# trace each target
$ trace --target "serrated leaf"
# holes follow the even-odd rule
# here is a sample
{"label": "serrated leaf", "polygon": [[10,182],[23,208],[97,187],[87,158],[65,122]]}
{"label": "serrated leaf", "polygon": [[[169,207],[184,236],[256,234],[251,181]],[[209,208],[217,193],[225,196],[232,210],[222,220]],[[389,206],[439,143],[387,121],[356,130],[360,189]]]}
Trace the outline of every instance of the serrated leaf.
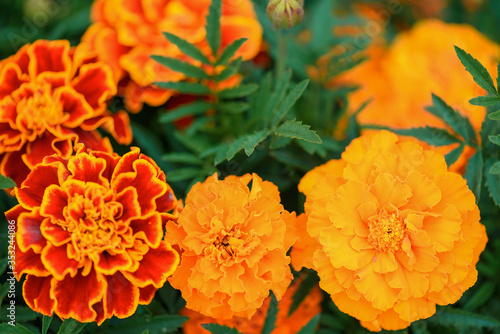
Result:
{"label": "serrated leaf", "polygon": [[223,91],[219,94],[219,97],[223,99],[228,99],[239,98],[247,96],[255,92],[259,87],[257,84],[243,84],[237,87],[227,89]]}
{"label": "serrated leaf", "polygon": [[249,109],[249,104],[246,102],[234,101],[230,101],[232,102],[221,102],[217,104],[217,108],[221,111],[227,113],[234,114],[238,114],[244,112]]}
{"label": "serrated leaf", "polygon": [[211,323],[209,324],[201,324],[202,327],[206,330],[213,334],[241,334],[237,329],[228,327],[228,326],[216,324],[215,323]]}
{"label": "serrated leaf", "polygon": [[489,195],[494,202],[497,207],[500,207],[500,175],[491,173],[489,172],[495,163],[494,159],[490,159],[486,164],[486,168],[485,169],[486,173],[485,177],[486,181],[486,186],[488,190]]}
{"label": "serrated leaf", "polygon": [[207,87],[201,83],[181,82],[153,82],[153,85],[158,86],[156,87],[167,89],[171,89],[176,91],[180,93],[198,95],[207,95],[211,94],[211,90]]}
{"label": "serrated leaf", "polygon": [[310,155],[318,154],[320,157],[325,158],[327,154],[327,151],[323,144],[313,143],[307,141],[302,140],[296,141],[298,142],[296,143]]}
{"label": "serrated leaf", "polygon": [[273,330],[275,328],[275,324],[278,311],[278,303],[274,293],[271,292],[271,298],[266,318],[262,329],[261,334],[270,334]]}
{"label": "serrated leaf", "polygon": [[315,331],[319,323],[320,318],[320,314],[317,314],[299,331],[298,330],[297,334],[313,334]]}
{"label": "serrated leaf", "polygon": [[480,106],[485,106],[485,107],[494,105],[498,103],[500,103],[500,97],[498,96],[478,96],[480,97],[476,97],[468,101],[473,105]]}
{"label": "serrated leaf", "polygon": [[229,146],[228,144],[227,144],[220,146],[215,157],[214,158],[214,166],[216,166],[226,160],[227,153]]}
{"label": "serrated leaf", "polygon": [[47,334],[48,330],[53,319],[53,316],[47,317],[49,316],[43,315],[42,322],[42,334]]}
{"label": "serrated leaf", "polygon": [[220,45],[221,39],[221,28],[220,23],[221,11],[222,7],[221,0],[212,0],[207,18],[206,27],[206,38],[214,56],[217,56]]}
{"label": "serrated leaf", "polygon": [[269,148],[272,150],[275,150],[284,147],[288,145],[292,142],[292,139],[287,137],[275,136],[273,136],[271,140]]}
{"label": "serrated leaf", "polygon": [[241,136],[243,137],[240,137],[230,144],[229,144],[228,148],[226,152],[226,158],[228,161],[232,159],[236,154],[237,153],[243,149],[244,144],[246,140],[246,136]]}
{"label": "serrated leaf", "polygon": [[199,168],[191,167],[185,167],[187,168],[182,168],[171,171],[167,173],[166,172],[166,176],[167,182],[176,182],[194,178],[196,176],[200,175],[200,172],[201,173]]}
{"label": "serrated leaf", "polygon": [[476,201],[479,201],[483,175],[483,159],[481,151],[477,151],[469,160],[467,165],[466,170],[464,177],[467,181],[467,184],[476,197]]}
{"label": "serrated leaf", "polygon": [[0,332],[3,334],[35,334],[35,333],[23,326],[19,324],[17,324],[14,326],[13,326],[6,324],[0,324]]}
{"label": "serrated leaf", "polygon": [[135,334],[139,333],[147,328],[151,333],[170,333],[174,332],[180,328],[188,319],[188,317],[177,315],[161,315],[152,317],[148,315],[145,316],[128,318],[126,321],[122,321],[119,326],[113,326],[113,332],[123,334]]}
{"label": "serrated leaf", "polygon": [[293,296],[293,301],[291,305],[289,310],[288,317],[290,317],[293,313],[300,305],[304,299],[308,296],[313,287],[318,283],[319,279],[317,275],[313,272],[309,272],[307,277],[301,282],[300,286],[297,290]]}
{"label": "serrated leaf", "polygon": [[315,143],[322,143],[321,138],[317,135],[315,131],[311,130],[309,125],[301,124],[303,122],[294,120],[290,120],[285,122],[277,128],[275,129],[274,134],[277,135],[287,137],[294,139],[298,139],[307,141]]}
{"label": "serrated leaf", "polygon": [[495,95],[499,95],[495,87],[492,79],[490,75],[486,69],[479,61],[463,50],[455,45],[455,50],[461,62],[465,67],[467,71],[471,74],[475,82],[481,87],[487,91]]}
{"label": "serrated leaf", "polygon": [[293,106],[302,95],[309,83],[309,80],[304,80],[295,86],[286,96],[283,102],[280,107],[273,112],[270,123],[270,127],[275,127],[287,114]]}
{"label": "serrated leaf", "polygon": [[184,117],[197,115],[204,114],[208,109],[213,108],[213,105],[207,102],[203,101],[198,101],[193,103],[187,104],[168,111],[168,112],[162,114],[158,119],[159,122],[163,124],[168,123],[175,121]]}
{"label": "serrated leaf", "polygon": [[241,38],[234,41],[225,48],[222,52],[222,53],[216,63],[216,65],[222,65],[227,63],[247,40],[247,38]]}
{"label": "serrated leaf", "polygon": [[274,113],[278,105],[283,99],[285,95],[289,85],[290,80],[292,72],[288,69],[276,85],[275,89],[268,100],[264,108],[264,113],[263,115],[265,119],[267,125],[267,122],[271,117]]}
{"label": "serrated leaf", "polygon": [[456,111],[448,105],[441,98],[434,94],[432,94],[433,105],[438,114],[444,121],[448,125],[458,134],[462,136],[467,142],[476,141],[475,134],[474,130],[469,120]]}
{"label": "serrated leaf", "polygon": [[220,82],[227,79],[238,72],[242,61],[242,56],[231,62],[231,63],[217,75],[212,79],[216,81]]}
{"label": "serrated leaf", "polygon": [[171,153],[165,154],[162,156],[162,160],[170,162],[181,163],[193,164],[197,165],[201,165],[203,162],[199,157],[194,155],[190,153],[180,152],[175,152]]}
{"label": "serrated leaf", "polygon": [[489,135],[488,137],[491,142],[497,145],[500,145],[500,135]]}
{"label": "serrated leaf", "polygon": [[420,321],[413,322],[411,325],[411,329],[413,334],[431,334],[429,330],[427,328],[427,320],[418,320]]}
{"label": "serrated leaf", "polygon": [[467,300],[463,307],[466,310],[474,310],[481,306],[489,300],[495,292],[497,285],[496,281],[487,281],[480,285],[471,298]]}
{"label": "serrated leaf", "polygon": [[465,145],[462,143],[456,148],[451,151],[447,154],[446,153],[445,158],[448,168],[454,163],[456,162],[461,155],[464,149]]}
{"label": "serrated leaf", "polygon": [[430,126],[416,128],[404,129],[396,129],[383,126],[372,125],[368,125],[364,128],[373,129],[384,129],[395,133],[400,135],[407,136],[412,136],[418,139],[426,142],[431,145],[436,146],[446,146],[452,144],[458,143],[462,142],[447,131],[447,130],[439,128],[429,127]]}
{"label": "serrated leaf", "polygon": [[500,321],[496,319],[491,317],[470,312],[458,309],[448,307],[446,308],[442,308],[436,312],[436,314],[427,321],[439,324],[445,326],[449,326],[457,328],[471,327],[474,328],[500,328]]}
{"label": "serrated leaf", "polygon": [[167,32],[163,32],[164,36],[172,43],[174,44],[186,55],[205,64],[210,65],[211,63],[210,61],[197,46],[194,45],[182,38],[173,34]]}
{"label": "serrated leaf", "polygon": [[496,175],[500,175],[500,161],[497,161],[489,168],[488,173],[491,174]]}
{"label": "serrated leaf", "polygon": [[488,118],[492,120],[496,121],[500,120],[500,110],[493,112],[487,114]]}
{"label": "serrated leaf", "polygon": [[0,187],[2,190],[12,188],[16,186],[16,183],[10,178],[3,175],[0,175]]}
{"label": "serrated leaf", "polygon": [[265,140],[269,135],[270,131],[266,129],[254,133],[250,135],[246,136],[246,139],[243,145],[243,149],[244,149],[247,156],[250,156],[254,151],[258,144]]}
{"label": "serrated leaf", "polygon": [[76,334],[80,332],[86,325],[86,323],[82,323],[77,321],[77,320],[70,318],[64,320],[59,329],[57,333],[58,334]]}
{"label": "serrated leaf", "polygon": [[203,79],[207,79],[212,78],[201,68],[196,66],[180,60],[173,58],[157,55],[151,55],[152,59],[176,72],[182,73],[189,78]]}

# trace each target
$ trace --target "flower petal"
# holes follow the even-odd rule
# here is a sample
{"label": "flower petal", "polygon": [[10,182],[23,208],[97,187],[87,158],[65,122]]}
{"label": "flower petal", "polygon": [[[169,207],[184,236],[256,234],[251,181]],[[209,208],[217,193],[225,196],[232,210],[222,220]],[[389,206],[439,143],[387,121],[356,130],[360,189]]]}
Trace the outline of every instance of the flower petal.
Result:
{"label": "flower petal", "polygon": [[139,302],[139,288],[126,279],[120,272],[116,272],[113,276],[105,276],[107,283],[107,288],[106,293],[104,296],[104,306],[107,318],[114,315],[122,319],[131,316],[135,311]]}
{"label": "flower petal", "polygon": [[23,297],[27,305],[32,309],[42,314],[48,316],[52,316],[53,310],[55,304],[55,300],[51,298],[51,283],[53,279],[52,277],[39,277],[32,275],[28,275],[23,285]]}

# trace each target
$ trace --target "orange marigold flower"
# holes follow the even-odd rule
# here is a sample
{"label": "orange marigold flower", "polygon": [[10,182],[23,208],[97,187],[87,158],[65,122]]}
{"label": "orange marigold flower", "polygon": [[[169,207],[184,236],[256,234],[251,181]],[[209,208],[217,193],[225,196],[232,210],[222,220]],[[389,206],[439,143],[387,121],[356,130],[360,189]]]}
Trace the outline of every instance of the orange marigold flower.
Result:
{"label": "orange marigold flower", "polygon": [[68,40],[52,41],[40,40],[30,45],[25,45],[14,55],[0,62],[0,173],[12,178],[19,186],[36,164],[40,163],[45,156],[56,153],[66,160],[72,153],[74,144],[81,142],[91,149],[111,152],[112,148],[109,139],[101,137],[95,130],[100,127],[110,132],[119,143],[128,144],[133,140],[128,117],[124,111],[112,115],[107,109],[107,102],[116,94],[116,87],[109,67],[83,55],[80,48],[71,49]]}
{"label": "orange marigold flower", "polygon": [[263,180],[255,174],[247,174],[241,177],[229,176],[220,181],[215,174],[203,183],[198,183],[188,192],[184,208],[179,214],[178,221],[168,221],[166,241],[180,249],[181,261],[179,267],[170,280],[173,287],[180,290],[187,303],[187,307],[208,316],[220,319],[226,319],[234,316],[249,317],[255,313],[272,290],[279,301],[291,282],[290,259],[286,254],[295,240],[295,235],[293,227],[295,216],[284,209],[280,202],[279,190],[273,183]]}
{"label": "orange marigold flower", "polygon": [[[177,47],[165,39],[162,32],[169,32],[179,36],[198,46],[208,55],[210,54],[206,36],[205,24],[211,0],[163,0],[159,1],[137,0],[95,0],[92,9],[92,24],[85,34],[82,40],[92,52],[96,52],[99,58],[112,66],[116,81],[119,81],[120,94],[124,95],[127,108],[132,112],[139,112],[144,102],[154,107],[162,105],[173,95],[173,91],[156,88],[150,84],[157,81],[179,81],[185,78],[184,74],[167,69],[149,57],[154,54],[186,60],[185,57]],[[221,27],[222,31],[221,49],[239,38],[247,38],[248,40],[237,53],[236,57],[241,56],[245,61],[255,57],[259,51],[262,38],[262,28],[254,11],[251,0],[223,0],[222,5]]]}
{"label": "orange marigold flower", "polygon": [[[321,312],[320,304],[323,298],[322,293],[318,286],[314,287],[308,296],[304,299],[296,310],[289,317],[289,311],[293,301],[293,297],[298,289],[302,280],[298,279],[289,287],[281,300],[278,304],[278,312],[276,318],[275,327],[271,333],[274,334],[294,334],[299,332],[301,328],[307,324],[314,316]],[[263,304],[250,319],[242,317],[236,317],[229,319],[215,319],[186,308],[182,309],[180,314],[189,317],[188,321],[184,323],[183,328],[185,334],[208,334],[209,332],[201,327],[202,324],[215,323],[237,329],[240,333],[251,334],[261,334],[268,312],[270,301],[270,297],[265,299]]]}
{"label": "orange marigold flower", "polygon": [[[404,140],[389,132],[383,131],[358,137],[347,147],[341,159],[306,174],[299,187],[306,190],[307,231],[320,245],[320,249],[314,253],[313,263],[321,279],[320,286],[329,293],[339,309],[360,320],[362,325],[373,331],[384,329],[392,330],[405,328],[414,321],[432,316],[435,312],[436,304],[444,305],[456,302],[466,290],[474,284],[477,278],[476,263],[487,242],[487,237],[484,226],[479,223],[480,217],[474,196],[461,176],[448,170],[443,155],[413,140]],[[311,189],[310,182],[321,178]]]}
{"label": "orange marigold flower", "polygon": [[73,318],[81,322],[96,322],[100,325],[104,320],[113,317],[124,318],[133,314],[139,304],[146,304],[151,301],[157,289],[162,286],[178,265],[180,255],[163,239],[165,222],[176,218],[168,213],[176,207],[176,199],[165,179],[165,175],[149,157],[142,155],[137,147],[122,157],[104,152],[87,150],[79,143],[74,154],[67,159],[54,155],[49,156],[33,169],[21,186],[14,189],[19,204],[5,214],[7,219],[17,221],[15,270],[18,281],[23,274],[27,274],[23,287],[23,296],[27,304],[35,311],[48,316],[54,312],[63,319]]}

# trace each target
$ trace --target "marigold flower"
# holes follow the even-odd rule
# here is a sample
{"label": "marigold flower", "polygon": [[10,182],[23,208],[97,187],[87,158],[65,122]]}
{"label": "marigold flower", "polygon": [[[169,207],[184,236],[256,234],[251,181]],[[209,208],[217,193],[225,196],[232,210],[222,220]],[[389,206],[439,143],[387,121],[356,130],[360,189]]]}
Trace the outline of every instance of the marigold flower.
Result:
{"label": "marigold flower", "polygon": [[124,318],[133,314],[139,304],[146,304],[151,301],[156,290],[161,287],[178,265],[179,255],[163,238],[165,221],[175,219],[169,212],[176,206],[176,199],[165,179],[165,175],[151,159],[141,154],[136,147],[122,157],[104,152],[86,150],[80,143],[75,149],[75,154],[67,159],[54,155],[47,157],[32,170],[20,188],[14,188],[19,204],[5,214],[8,220],[17,221],[15,270],[18,281],[23,274],[27,274],[23,287],[23,296],[28,306],[37,312],[49,316],[54,312],[63,319],[73,318],[81,322],[96,322],[100,325],[104,320],[113,317]]}
{"label": "marigold flower", "polygon": [[[275,327],[271,333],[274,334],[294,334],[299,332],[301,328],[307,324],[314,316],[321,312],[320,304],[323,298],[322,293],[318,286],[314,287],[309,294],[301,303],[297,309],[289,317],[289,311],[293,301],[293,297],[298,289],[302,280],[298,279],[292,283],[278,304],[278,312],[276,318]],[[224,320],[212,318],[186,308],[179,313],[190,318],[184,323],[183,328],[185,334],[208,334],[209,332],[202,328],[201,324],[215,323],[237,329],[240,333],[251,334],[261,334],[268,312],[271,297],[267,297],[263,304],[251,318],[236,317]]]}
{"label": "marigold flower", "polygon": [[290,259],[286,254],[295,239],[294,226],[295,213],[291,214],[282,207],[277,187],[270,182],[264,181],[255,174],[247,174],[241,177],[229,176],[220,181],[215,174],[203,183],[198,183],[188,192],[184,208],[179,214],[178,222],[168,221],[166,240],[180,250],[181,262],[177,270],[169,280],[174,288],[179,289],[187,303],[186,307],[206,315],[219,319],[227,319],[235,316],[248,318],[254,314],[272,290],[279,301],[291,282],[292,276],[289,265]]}
{"label": "marigold flower", "polygon": [[[298,186],[306,190],[307,232],[321,244],[313,258],[314,266],[321,278],[320,287],[329,293],[340,310],[360,320],[362,325],[373,331],[384,329],[392,330],[405,328],[413,321],[430,317],[435,313],[436,304],[444,305],[456,302],[466,290],[474,284],[477,278],[476,263],[487,242],[487,237],[484,226],[479,223],[480,218],[474,195],[468,188],[464,179],[460,175],[448,171],[443,156],[413,140],[404,140],[389,132],[384,131],[365,135],[352,141],[343,154],[341,160],[336,160],[327,168],[310,171]],[[323,178],[311,189],[309,183],[315,179]]]}
{"label": "marigold flower", "polygon": [[110,132],[119,143],[128,144],[133,140],[128,117],[125,112],[111,114],[107,109],[107,102],[116,94],[116,88],[111,71],[108,66],[84,55],[79,48],[71,49],[68,40],[52,41],[40,40],[30,45],[25,45],[14,55],[0,62],[0,173],[12,178],[19,186],[36,164],[40,163],[44,157],[56,153],[66,160],[72,153],[74,144],[81,142],[91,149],[111,152],[112,148],[108,139],[100,136],[95,130],[100,127]]}
{"label": "marigold flower", "polygon": [[[97,53],[99,59],[109,64],[112,68],[116,79],[119,83],[119,94],[124,96],[127,108],[132,112],[139,112],[144,102],[154,107],[162,105],[173,95],[173,91],[156,88],[150,84],[157,81],[179,81],[186,78],[182,73],[172,71],[149,57],[154,54],[186,60],[185,57],[177,47],[165,39],[162,32],[169,32],[179,36],[200,47],[208,55],[210,54],[206,36],[205,24],[211,0],[164,0],[155,2],[144,0],[95,0],[92,9],[92,24],[83,37],[82,42],[86,44],[90,51]],[[251,0],[223,0],[222,5],[221,27],[222,33],[221,48],[240,38],[249,38],[235,56],[241,56],[245,60],[249,60],[256,56],[260,48],[262,37],[262,28],[254,11]]]}

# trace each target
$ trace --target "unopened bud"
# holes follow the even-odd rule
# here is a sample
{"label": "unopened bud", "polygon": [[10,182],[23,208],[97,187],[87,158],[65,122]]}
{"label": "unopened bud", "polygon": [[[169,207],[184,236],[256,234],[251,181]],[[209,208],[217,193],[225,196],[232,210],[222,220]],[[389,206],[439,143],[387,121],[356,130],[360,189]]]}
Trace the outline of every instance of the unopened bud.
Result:
{"label": "unopened bud", "polygon": [[288,29],[293,27],[299,24],[303,19],[304,15],[304,11],[303,7],[304,3],[304,0],[270,0],[267,7],[267,15],[269,19],[277,29]]}

